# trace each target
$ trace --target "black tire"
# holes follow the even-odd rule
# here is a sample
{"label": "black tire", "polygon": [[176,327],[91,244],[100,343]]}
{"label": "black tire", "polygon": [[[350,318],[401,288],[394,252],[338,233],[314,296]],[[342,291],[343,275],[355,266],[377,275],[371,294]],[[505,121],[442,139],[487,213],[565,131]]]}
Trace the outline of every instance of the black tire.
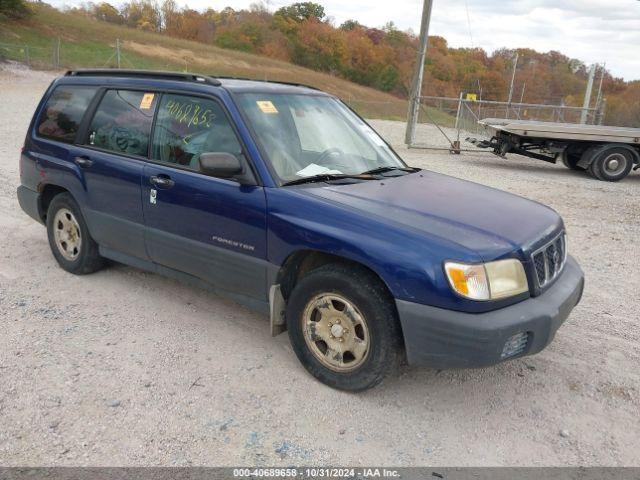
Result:
{"label": "black tire", "polygon": [[593,159],[596,158],[602,147],[601,145],[593,145],[583,152],[581,156],[581,161],[587,166],[585,169],[588,174],[592,177],[599,180],[598,173],[596,169],[594,169],[594,163]]}
{"label": "black tire", "polygon": [[[393,299],[381,281],[369,271],[361,267],[344,264],[328,264],[312,271],[299,281],[289,297],[286,312],[287,326],[290,340],[297,357],[306,369],[320,381],[333,388],[354,392],[369,389],[379,384],[387,374],[396,369],[401,361],[402,345],[401,332]],[[349,371],[337,371],[325,365],[307,343],[304,332],[305,312],[315,299],[325,294],[341,296],[353,305],[366,325],[368,344],[367,352],[357,367]],[[317,325],[324,321],[323,317],[318,320]],[[317,334],[315,325],[312,334]],[[322,339],[315,343],[322,345]],[[352,335],[356,333],[356,328],[353,329]],[[345,338],[345,344],[350,339]]]}
{"label": "black tire", "polygon": [[590,166],[590,170],[593,175],[600,180],[612,182],[616,182],[625,178],[633,168],[634,162],[633,154],[627,149],[620,147],[615,147],[604,149],[596,155]]}
{"label": "black tire", "polygon": [[584,170],[583,167],[578,166],[578,162],[580,161],[581,155],[572,151],[568,148],[563,151],[561,155],[562,162],[567,169],[576,170]]}
{"label": "black tire", "polygon": [[[99,254],[98,245],[90,235],[88,228],[78,205],[72,196],[68,193],[61,193],[53,198],[48,208],[47,215],[47,232],[49,244],[54,257],[60,266],[65,270],[71,273],[79,275],[92,273],[100,269],[104,266],[104,260]],[[62,247],[57,245],[55,229],[60,229],[60,221],[55,226],[56,214],[66,212],[71,212],[72,217],[79,228],[79,237],[81,240],[74,258],[65,258],[65,254]]]}
{"label": "black tire", "polygon": [[589,166],[588,165],[587,171],[590,176],[598,180],[603,180],[600,175],[600,171],[599,171],[597,162],[594,159],[594,162],[593,160]]}

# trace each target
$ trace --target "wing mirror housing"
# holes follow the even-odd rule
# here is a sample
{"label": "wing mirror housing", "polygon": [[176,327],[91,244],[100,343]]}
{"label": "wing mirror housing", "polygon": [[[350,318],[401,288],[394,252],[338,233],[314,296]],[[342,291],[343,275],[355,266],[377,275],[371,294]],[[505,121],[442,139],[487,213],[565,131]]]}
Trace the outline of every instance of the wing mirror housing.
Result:
{"label": "wing mirror housing", "polygon": [[232,178],[243,173],[243,167],[239,159],[235,156],[229,153],[223,152],[209,152],[200,154],[199,163],[200,171],[204,174],[221,178]]}

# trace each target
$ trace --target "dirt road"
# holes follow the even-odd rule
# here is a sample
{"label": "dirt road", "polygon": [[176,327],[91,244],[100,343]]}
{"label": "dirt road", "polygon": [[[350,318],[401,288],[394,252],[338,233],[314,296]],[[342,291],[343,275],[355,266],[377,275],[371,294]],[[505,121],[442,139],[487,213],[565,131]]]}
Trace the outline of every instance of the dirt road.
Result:
{"label": "dirt road", "polygon": [[[356,395],[333,391],[311,378],[298,363],[285,336],[270,338],[267,320],[227,300],[155,275],[117,265],[90,276],[76,277],[59,269],[49,251],[44,229],[19,210],[14,191],[19,182],[18,155],[30,117],[51,76],[40,73],[0,72],[0,339],[0,465],[363,465],[639,465],[640,437],[640,247],[640,173],[618,184],[601,183],[558,166],[522,159],[503,160],[489,155],[450,156],[398,149],[409,163],[489,185],[549,204],[563,215],[568,228],[570,250],[583,266],[588,280],[583,300],[546,352],[483,370],[441,371],[407,368],[375,390]],[[373,122],[395,145],[401,142],[404,125],[392,122]]]}

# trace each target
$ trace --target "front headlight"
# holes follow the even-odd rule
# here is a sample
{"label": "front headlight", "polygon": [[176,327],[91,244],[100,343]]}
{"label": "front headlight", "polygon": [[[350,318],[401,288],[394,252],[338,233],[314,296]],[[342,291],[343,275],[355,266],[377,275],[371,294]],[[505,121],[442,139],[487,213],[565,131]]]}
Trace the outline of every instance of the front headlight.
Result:
{"label": "front headlight", "polygon": [[528,283],[522,263],[516,259],[507,259],[498,261],[475,265],[452,262],[445,262],[445,271],[452,289],[462,296],[474,300],[484,301],[501,299],[517,295],[528,291]]}

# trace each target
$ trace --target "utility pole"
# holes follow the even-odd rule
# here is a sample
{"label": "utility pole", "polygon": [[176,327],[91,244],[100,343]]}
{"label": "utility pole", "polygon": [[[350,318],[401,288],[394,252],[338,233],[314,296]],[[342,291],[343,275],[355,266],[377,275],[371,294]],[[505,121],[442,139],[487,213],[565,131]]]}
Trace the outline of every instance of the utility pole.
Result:
{"label": "utility pole", "polygon": [[603,125],[606,112],[606,108],[607,100],[606,98],[602,98],[598,111],[598,117],[597,124],[599,125]]}
{"label": "utility pole", "polygon": [[433,0],[424,0],[421,22],[419,45],[417,56],[415,70],[409,100],[409,105],[407,123],[407,128],[405,136],[405,142],[409,147],[414,143],[416,126],[418,119],[420,104],[420,100],[423,77],[423,73],[428,43],[428,34]]}
{"label": "utility pole", "polygon": [[507,118],[509,118],[509,111],[513,96],[514,85],[517,68],[518,63],[519,59],[519,52],[516,52],[515,62],[514,63],[512,76],[510,86],[507,105]]}
{"label": "utility pole", "polygon": [[526,82],[523,83],[523,85],[520,100],[520,104],[518,108],[518,119],[520,119],[520,114],[522,105],[524,98],[526,86]]}
{"label": "utility pole", "polygon": [[596,98],[596,107],[595,105],[596,110],[598,110],[600,106],[600,104],[602,100],[602,94],[603,82],[605,74],[606,68],[606,63],[600,67],[601,71],[601,75],[599,85],[598,92]]}
{"label": "utility pole", "polygon": [[521,105],[523,103],[526,87],[526,82],[524,82],[523,85],[521,95],[520,101]]}
{"label": "utility pole", "polygon": [[120,69],[121,65],[121,61],[120,44],[119,39],[116,39],[116,52],[117,68]]}
{"label": "utility pole", "polygon": [[586,124],[588,117],[588,112],[590,105],[593,86],[596,68],[595,64],[591,67],[590,71],[586,90],[580,122],[582,124]]}

